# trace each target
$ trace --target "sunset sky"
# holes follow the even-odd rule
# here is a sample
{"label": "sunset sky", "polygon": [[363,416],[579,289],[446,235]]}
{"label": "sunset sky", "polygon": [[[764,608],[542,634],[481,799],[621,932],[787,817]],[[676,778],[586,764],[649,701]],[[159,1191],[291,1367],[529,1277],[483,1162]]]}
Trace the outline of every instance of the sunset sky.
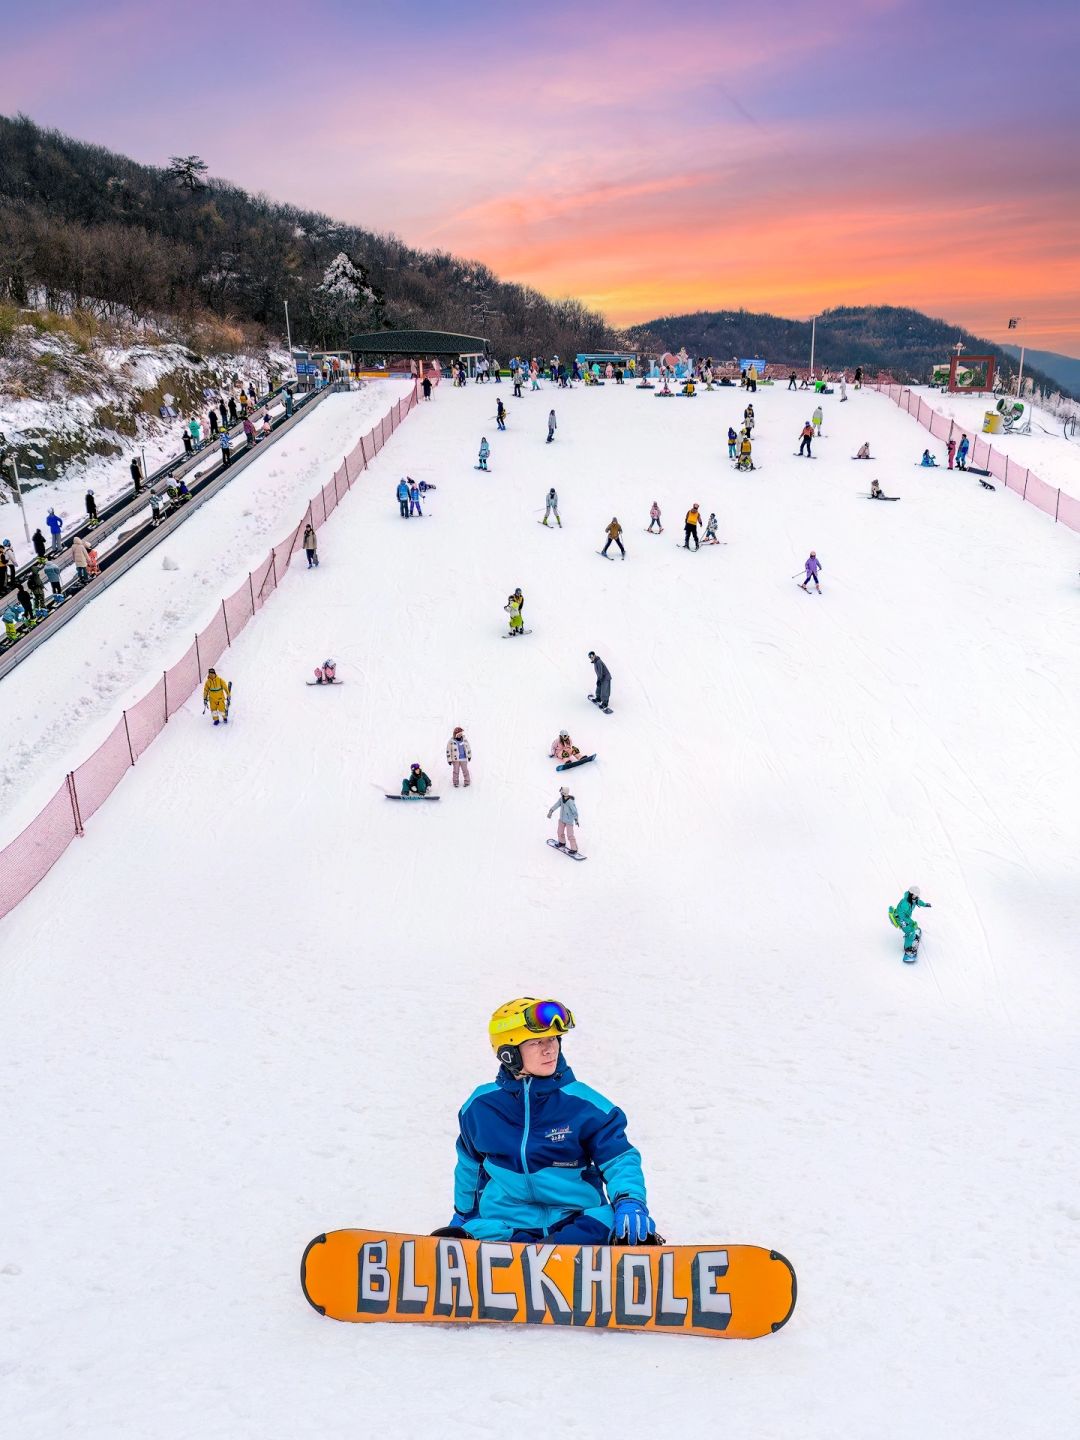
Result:
{"label": "sunset sky", "polygon": [[488,3],[392,5],[340,0],[234,6],[195,0],[38,0],[31,6],[3,1],[0,107],[158,165],[176,153],[199,153],[217,177],[426,246],[483,259],[499,275],[557,295],[574,294],[622,323],[695,309],[744,307],[804,318],[833,304],[908,304],[1002,341],[1008,316],[1022,316],[1026,344],[1080,355],[1080,5],[1074,1],[852,0],[844,6],[788,0],[768,4]]}

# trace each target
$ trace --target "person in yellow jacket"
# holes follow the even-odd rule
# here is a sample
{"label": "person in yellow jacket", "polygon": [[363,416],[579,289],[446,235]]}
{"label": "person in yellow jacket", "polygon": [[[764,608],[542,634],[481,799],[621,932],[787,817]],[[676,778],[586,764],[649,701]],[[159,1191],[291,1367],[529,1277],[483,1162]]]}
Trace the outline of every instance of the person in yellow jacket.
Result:
{"label": "person in yellow jacket", "polygon": [[607,540],[600,554],[606,555],[612,542],[616,543],[621,553],[622,559],[626,558],[625,548],[621,540],[622,527],[615,516],[606,528]]}
{"label": "person in yellow jacket", "polygon": [[696,501],[687,513],[685,521],[685,535],[683,548],[689,549],[691,538],[696,551],[699,547],[699,542],[697,528],[701,521],[699,505]]}
{"label": "person in yellow jacket", "polygon": [[752,444],[749,432],[744,429],[739,445],[739,453],[737,463],[737,468],[750,470],[754,468],[752,457]]}
{"label": "person in yellow jacket", "polygon": [[215,727],[220,722],[228,723],[228,714],[231,695],[231,683],[218,676],[215,669],[211,667],[208,671],[203,691],[204,711],[209,707]]}

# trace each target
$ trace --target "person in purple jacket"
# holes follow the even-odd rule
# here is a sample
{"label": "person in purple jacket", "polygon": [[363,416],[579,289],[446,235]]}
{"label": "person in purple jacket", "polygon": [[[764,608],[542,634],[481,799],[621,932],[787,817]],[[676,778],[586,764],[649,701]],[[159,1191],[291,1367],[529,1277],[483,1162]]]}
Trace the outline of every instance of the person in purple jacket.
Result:
{"label": "person in purple jacket", "polygon": [[818,578],[822,568],[815,551],[811,551],[809,556],[805,563],[805,577],[800,587],[807,591],[812,580],[818,593],[822,593]]}

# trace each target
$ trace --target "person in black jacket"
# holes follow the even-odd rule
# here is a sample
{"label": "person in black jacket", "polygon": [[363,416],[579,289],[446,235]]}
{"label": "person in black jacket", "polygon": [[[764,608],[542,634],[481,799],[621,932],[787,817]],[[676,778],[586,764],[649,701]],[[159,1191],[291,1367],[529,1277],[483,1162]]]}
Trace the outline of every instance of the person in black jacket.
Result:
{"label": "person in black jacket", "polygon": [[596,691],[595,696],[591,698],[605,710],[609,705],[612,675],[603,661],[595,652],[589,651],[588,657],[592,663],[596,678]]}
{"label": "person in black jacket", "polygon": [[[134,485],[134,493],[138,494],[142,488],[143,477],[139,456],[134,456],[130,465],[130,472]],[[191,454],[191,436],[185,427],[184,433],[185,447]]]}
{"label": "person in black jacket", "polygon": [[44,558],[47,550],[47,543],[39,526],[35,531],[32,540],[35,552],[38,558]]}
{"label": "person in black jacket", "polygon": [[90,521],[96,523],[99,518],[93,489],[88,489],[85,496],[85,503],[87,516]]}

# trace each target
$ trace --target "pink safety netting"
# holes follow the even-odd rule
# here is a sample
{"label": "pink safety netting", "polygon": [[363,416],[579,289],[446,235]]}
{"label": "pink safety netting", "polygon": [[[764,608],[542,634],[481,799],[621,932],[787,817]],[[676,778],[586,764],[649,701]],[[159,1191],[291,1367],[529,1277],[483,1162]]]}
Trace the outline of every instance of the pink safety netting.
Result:
{"label": "pink safety netting", "polygon": [[232,643],[254,613],[250,575],[232,596],[223,601],[230,643]]}
{"label": "pink safety netting", "polygon": [[167,713],[170,718],[187,702],[199,684],[199,670],[194,641],[183,657],[165,672],[165,685],[167,701]]}
{"label": "pink safety netting", "polygon": [[215,665],[230,642],[223,609],[219,609],[209,623],[199,635],[197,642],[197,653],[200,664],[200,681],[205,679],[208,668]]}
{"label": "pink safety netting", "polygon": [[72,779],[79,818],[83,826],[112,792],[133,763],[127,740],[127,727],[122,719],[96,751],[72,772]]}
{"label": "pink safety netting", "polygon": [[7,915],[40,881],[76,836],[75,814],[69,778],[65,777],[64,782],[39,814],[0,853],[0,917]]}
{"label": "pink safety netting", "polygon": [[163,680],[159,680],[151,691],[141,698],[136,704],[125,711],[129,739],[133,755],[136,761],[165,726],[165,689]]}

